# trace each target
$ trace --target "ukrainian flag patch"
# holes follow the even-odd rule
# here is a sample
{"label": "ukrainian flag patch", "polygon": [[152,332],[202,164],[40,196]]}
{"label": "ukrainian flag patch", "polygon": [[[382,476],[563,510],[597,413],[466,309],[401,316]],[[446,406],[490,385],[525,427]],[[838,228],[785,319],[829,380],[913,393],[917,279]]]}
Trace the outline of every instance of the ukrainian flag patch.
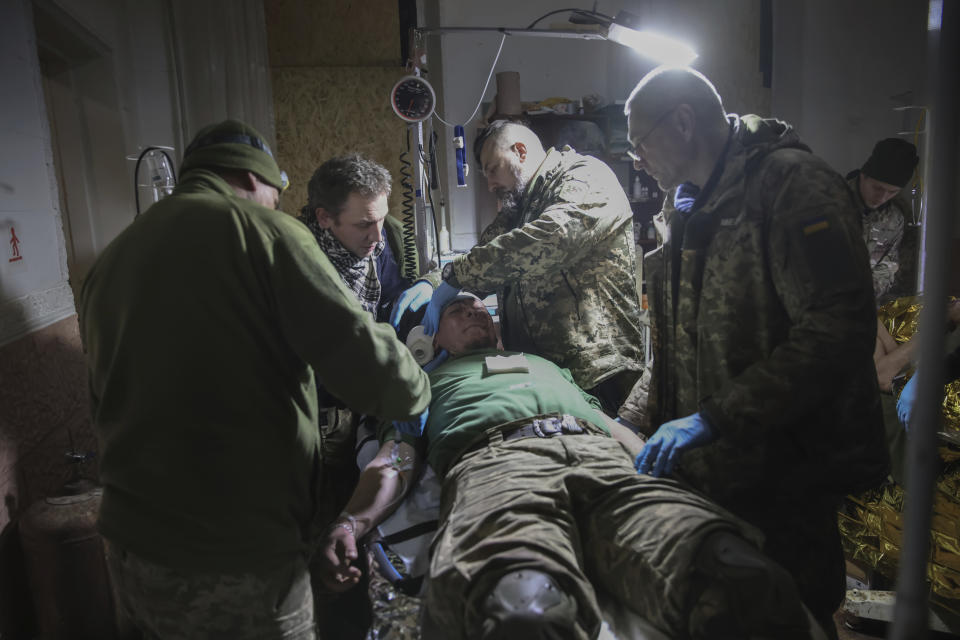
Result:
{"label": "ukrainian flag patch", "polygon": [[806,221],[802,229],[804,235],[808,236],[815,233],[828,229],[830,224],[826,217],[821,217]]}

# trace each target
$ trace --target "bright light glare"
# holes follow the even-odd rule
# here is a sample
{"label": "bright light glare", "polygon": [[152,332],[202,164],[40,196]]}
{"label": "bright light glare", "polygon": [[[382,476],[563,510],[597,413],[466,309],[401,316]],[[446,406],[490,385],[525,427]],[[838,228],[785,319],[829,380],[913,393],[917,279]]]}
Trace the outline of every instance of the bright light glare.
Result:
{"label": "bright light glare", "polygon": [[929,3],[928,10],[928,31],[939,31],[942,24],[942,15],[943,7],[942,0],[933,0]]}
{"label": "bright light glare", "polygon": [[693,49],[684,43],[650,31],[637,31],[612,22],[608,30],[607,39],[629,47],[642,54],[655,60],[661,64],[675,66],[685,66],[690,64],[698,55]]}

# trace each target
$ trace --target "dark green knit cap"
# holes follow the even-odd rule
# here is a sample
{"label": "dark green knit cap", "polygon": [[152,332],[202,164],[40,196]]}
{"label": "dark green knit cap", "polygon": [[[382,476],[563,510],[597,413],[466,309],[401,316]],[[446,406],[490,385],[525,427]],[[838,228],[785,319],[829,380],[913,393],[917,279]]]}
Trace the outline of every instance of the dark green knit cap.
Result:
{"label": "dark green knit cap", "polygon": [[253,172],[281,192],[289,185],[286,174],[280,170],[266,141],[254,128],[236,120],[226,120],[218,124],[208,126],[200,131],[186,149],[181,166],[181,174],[196,168],[221,168]]}

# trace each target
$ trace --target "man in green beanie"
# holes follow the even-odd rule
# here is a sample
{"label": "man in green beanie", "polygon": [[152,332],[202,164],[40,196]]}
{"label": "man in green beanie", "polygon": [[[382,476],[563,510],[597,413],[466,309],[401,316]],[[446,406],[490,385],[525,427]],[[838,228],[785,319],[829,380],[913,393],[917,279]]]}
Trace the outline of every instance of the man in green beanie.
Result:
{"label": "man in green beanie", "polygon": [[869,254],[875,295],[879,303],[891,295],[911,295],[916,292],[915,252],[910,252],[914,259],[900,255],[905,233],[905,221],[911,217],[911,206],[900,196],[900,192],[912,180],[918,161],[916,146],[908,142],[897,138],[886,138],[876,143],[872,153],[860,170],[855,170],[847,174],[846,178],[863,216],[863,235]]}
{"label": "man in green beanie", "polygon": [[387,324],[378,324],[363,310],[303,224],[276,209],[285,180],[261,134],[239,121],[226,121],[202,130],[187,148],[181,167],[181,181],[171,196],[153,205],[102,252],[84,283],[79,302],[80,325],[88,360],[93,417],[100,443],[103,496],[98,527],[106,540],[108,566],[121,609],[148,638],[315,638],[314,612],[307,562],[319,525],[315,520],[322,460],[317,422],[316,380],[349,405],[385,419],[406,420],[419,416],[430,401],[429,381]]}

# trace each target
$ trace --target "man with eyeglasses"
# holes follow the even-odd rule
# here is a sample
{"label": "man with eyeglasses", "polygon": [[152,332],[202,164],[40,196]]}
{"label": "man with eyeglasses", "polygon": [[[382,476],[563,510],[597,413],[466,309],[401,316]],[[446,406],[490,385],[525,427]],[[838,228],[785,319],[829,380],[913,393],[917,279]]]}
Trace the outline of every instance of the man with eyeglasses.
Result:
{"label": "man with eyeglasses", "polygon": [[485,295],[496,291],[504,346],[508,349],[536,354],[570,370],[577,384],[599,399],[606,413],[614,416],[640,374],[643,366],[640,309],[636,280],[636,260],[631,206],[612,169],[593,157],[581,155],[568,147],[545,150],[533,130],[516,123],[496,120],[478,138],[474,148],[490,191],[496,195],[500,212],[482,233],[479,244],[444,267],[442,278],[427,307],[424,323],[428,334],[435,333],[441,308],[462,288]]}
{"label": "man with eyeglasses", "polygon": [[876,332],[871,274],[861,234],[860,213],[842,177],[809,151],[789,125],[774,119],[727,114],[710,80],[690,68],[657,68],[642,79],[631,94],[625,108],[636,167],[655,178],[668,197],[660,217],[665,232],[662,245],[645,260],[653,339],[653,370],[646,399],[641,384],[628,404],[643,411],[627,417],[653,435],[635,461],[638,471],[656,476],[675,474],[766,533],[765,551],[793,573],[805,602],[826,631],[836,638],[832,615],[844,597],[844,566],[835,513],[841,496],[877,484],[886,476],[888,461],[872,354]]}
{"label": "man with eyeglasses", "polygon": [[203,129],[186,149],[176,190],[137,219],[100,254],[83,286],[77,310],[89,368],[93,419],[100,442],[103,496],[98,525],[107,543],[107,564],[120,609],[147,638],[315,638],[314,607],[306,560],[323,523],[316,522],[318,478],[323,466],[317,422],[316,380],[349,405],[376,416],[404,420],[418,416],[430,402],[429,380],[391,329],[364,311],[303,224],[276,209],[285,180],[261,134],[243,123],[229,120]]}

